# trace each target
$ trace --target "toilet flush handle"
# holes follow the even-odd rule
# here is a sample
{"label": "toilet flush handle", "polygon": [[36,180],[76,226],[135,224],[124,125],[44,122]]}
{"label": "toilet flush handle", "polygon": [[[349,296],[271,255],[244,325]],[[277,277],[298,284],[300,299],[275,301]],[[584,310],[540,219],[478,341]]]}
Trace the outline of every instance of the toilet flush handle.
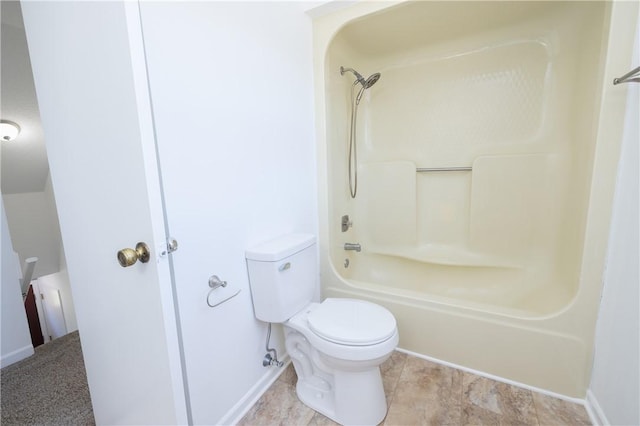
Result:
{"label": "toilet flush handle", "polygon": [[286,262],[278,267],[278,269],[281,273],[282,272],[291,268],[291,264],[290,262]]}

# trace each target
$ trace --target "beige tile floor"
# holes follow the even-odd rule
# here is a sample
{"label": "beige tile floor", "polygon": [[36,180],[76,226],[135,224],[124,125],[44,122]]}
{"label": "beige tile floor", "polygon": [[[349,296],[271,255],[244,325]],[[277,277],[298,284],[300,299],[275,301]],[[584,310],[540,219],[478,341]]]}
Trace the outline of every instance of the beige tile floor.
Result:
{"label": "beige tile floor", "polygon": [[[585,409],[579,405],[499,382],[398,352],[394,352],[381,368],[389,409],[383,425],[531,425],[548,426],[571,425],[591,425]],[[287,369],[241,420],[239,425],[336,425],[333,421],[307,407],[298,400],[295,393],[296,374],[291,364]]]}

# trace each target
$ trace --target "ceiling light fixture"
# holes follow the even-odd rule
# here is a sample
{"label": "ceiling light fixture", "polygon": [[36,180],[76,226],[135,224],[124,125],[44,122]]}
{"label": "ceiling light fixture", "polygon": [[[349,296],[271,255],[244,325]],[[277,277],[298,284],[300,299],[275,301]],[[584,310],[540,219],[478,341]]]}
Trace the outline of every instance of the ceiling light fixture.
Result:
{"label": "ceiling light fixture", "polygon": [[13,122],[5,120],[0,120],[0,139],[4,141],[10,141],[14,139],[19,135],[20,131],[20,126]]}

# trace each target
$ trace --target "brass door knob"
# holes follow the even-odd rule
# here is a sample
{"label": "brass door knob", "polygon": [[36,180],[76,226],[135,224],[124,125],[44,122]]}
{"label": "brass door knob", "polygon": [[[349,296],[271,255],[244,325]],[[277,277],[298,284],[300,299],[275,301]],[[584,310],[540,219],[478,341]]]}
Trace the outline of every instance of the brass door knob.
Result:
{"label": "brass door knob", "polygon": [[118,251],[117,256],[119,264],[123,267],[127,267],[135,264],[138,260],[142,263],[147,263],[150,258],[150,251],[148,246],[143,242],[138,242],[135,249],[127,248]]}

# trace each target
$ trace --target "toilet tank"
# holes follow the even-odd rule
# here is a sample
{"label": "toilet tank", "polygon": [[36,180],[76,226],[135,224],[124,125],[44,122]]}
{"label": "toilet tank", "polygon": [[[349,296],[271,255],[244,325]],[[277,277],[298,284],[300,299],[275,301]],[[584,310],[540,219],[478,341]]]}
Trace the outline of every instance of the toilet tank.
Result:
{"label": "toilet tank", "polygon": [[277,323],[285,322],[313,300],[316,288],[317,268],[315,236],[306,234],[290,234],[267,242],[246,250],[245,254],[246,258],[255,317],[261,321]]}

